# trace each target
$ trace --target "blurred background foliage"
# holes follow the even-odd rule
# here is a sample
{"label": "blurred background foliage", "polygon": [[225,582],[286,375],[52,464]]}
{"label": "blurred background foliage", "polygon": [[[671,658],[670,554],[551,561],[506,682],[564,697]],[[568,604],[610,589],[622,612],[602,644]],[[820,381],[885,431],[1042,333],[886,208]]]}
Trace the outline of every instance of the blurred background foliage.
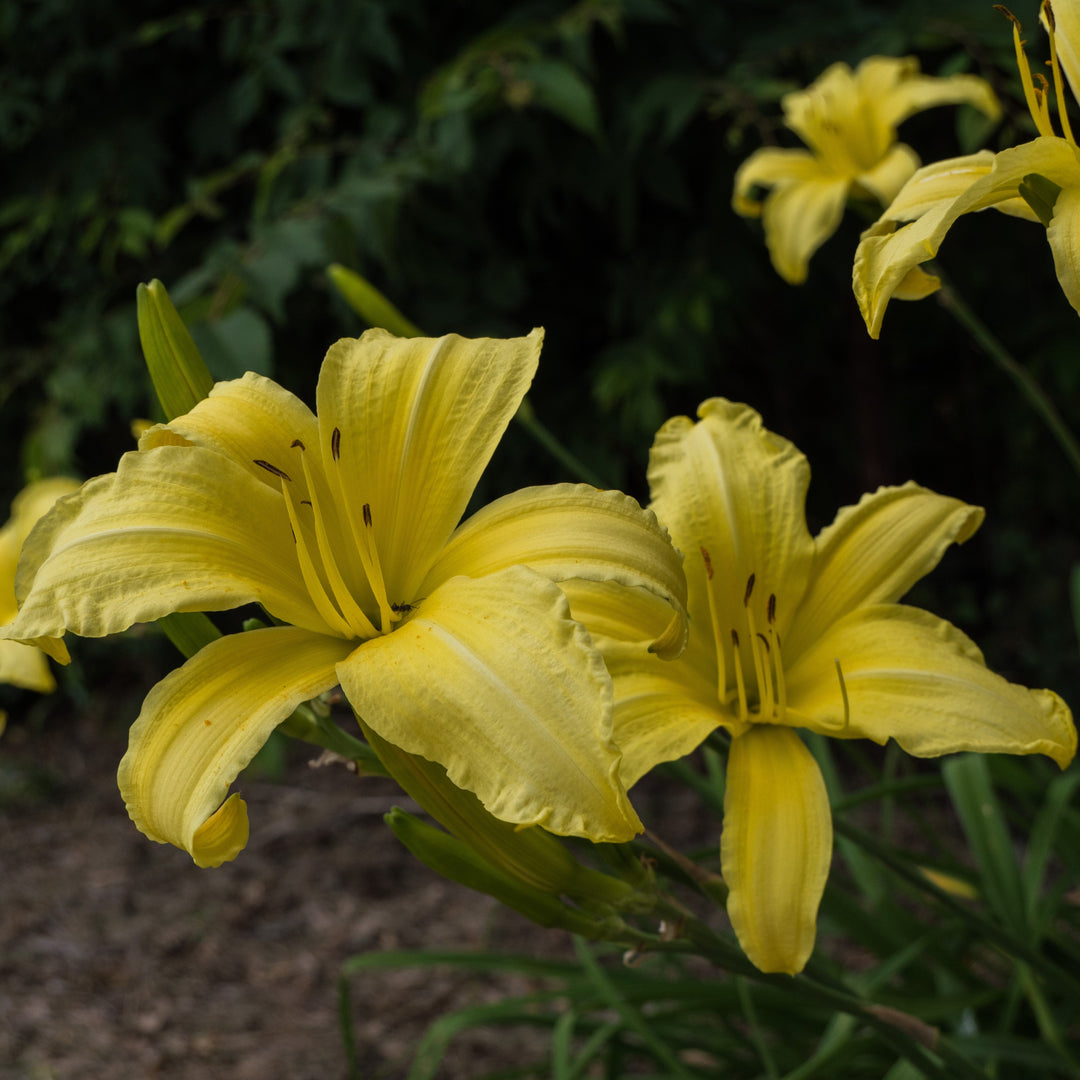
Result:
{"label": "blurred background foliage", "polygon": [[[867,337],[850,291],[851,260],[862,222],[852,215],[812,261],[807,285],[787,287],[771,269],[758,223],[736,217],[729,203],[736,166],[762,144],[799,145],[780,123],[780,99],[837,60],[916,52],[928,74],[974,71],[991,81],[1006,103],[1006,119],[995,128],[970,109],[939,108],[906,121],[900,133],[928,161],[1031,136],[1017,81],[1009,24],[984,0],[828,0],[739,4],[702,0],[592,0],[445,5],[423,0],[266,0],[200,4],[5,0],[0,6],[0,431],[6,469],[0,481],[4,506],[27,478],[62,472],[84,477],[109,470],[132,443],[130,421],[155,411],[137,342],[134,297],[138,281],[164,280],[217,378],[257,369],[310,400],[325,347],[364,326],[329,285],[324,268],[335,260],[363,274],[426,332],[508,335],[546,326],[546,351],[531,399],[537,414],[599,477],[646,500],[646,453],[658,424],[716,394],[749,402],[807,453],[814,470],[809,511],[814,530],[869,488],[911,479],[988,508],[987,526],[912,598],[950,617],[980,641],[992,665],[1018,681],[1053,687],[1080,705],[1077,645],[1066,593],[1069,569],[1080,560],[1075,479],[1058,447],[998,372],[933,299],[891,307],[880,344]],[[1058,288],[1042,230],[999,215],[979,215],[956,225],[944,264],[959,290],[1039,379],[1073,424],[1080,424],[1079,324]],[[483,482],[482,499],[523,484],[574,478],[515,427]],[[1019,10],[1037,65],[1047,53],[1033,2]]]}

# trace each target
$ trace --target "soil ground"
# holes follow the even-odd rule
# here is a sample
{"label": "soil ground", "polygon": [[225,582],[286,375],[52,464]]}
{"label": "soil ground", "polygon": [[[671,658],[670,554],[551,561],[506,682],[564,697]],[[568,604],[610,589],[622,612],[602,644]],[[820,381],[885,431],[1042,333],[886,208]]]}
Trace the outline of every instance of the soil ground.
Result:
{"label": "soil ground", "polygon": [[[183,852],[149,842],[132,827],[115,787],[115,768],[126,743],[126,727],[103,719],[63,725],[51,719],[42,731],[12,722],[0,750],[0,959],[0,1080],[330,1080],[347,1075],[336,992],[343,961],[371,950],[426,947],[495,948],[565,955],[571,950],[565,934],[540,930],[495,902],[445,881],[409,856],[380,819],[390,805],[409,805],[389,781],[359,779],[339,766],[311,769],[306,748],[297,746],[276,778],[243,782],[253,827],[251,843],[236,861],[216,870],[198,870]],[[449,1010],[527,990],[525,981],[426,968],[374,972],[352,980],[352,1021],[364,1078],[405,1076],[416,1041],[431,1021]],[[542,1043],[525,1047],[515,1035],[495,1030],[466,1033],[455,1039],[440,1076],[463,1079],[543,1053]]]}

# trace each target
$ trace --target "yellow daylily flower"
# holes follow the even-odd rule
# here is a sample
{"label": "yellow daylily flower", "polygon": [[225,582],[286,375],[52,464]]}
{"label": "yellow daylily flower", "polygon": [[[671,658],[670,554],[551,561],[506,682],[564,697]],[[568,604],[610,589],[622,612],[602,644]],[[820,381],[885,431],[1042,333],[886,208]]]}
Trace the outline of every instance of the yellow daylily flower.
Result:
{"label": "yellow daylily flower", "polygon": [[[831,812],[822,775],[796,728],[838,738],[894,739],[911,755],[934,756],[964,750],[1049,755],[1063,768],[1075,754],[1077,735],[1068,707],[1052,691],[1023,689],[988,670],[978,649],[962,632],[930,613],[896,602],[939,561],[948,544],[966,541],[982,521],[984,511],[910,483],[879,490],[844,510],[815,539],[807,530],[804,507],[810,468],[794,444],[766,430],[754,409],[715,398],[701,405],[698,422],[678,416],[660,428],[648,466],[653,508],[686,556],[691,634],[682,657],[662,663],[644,654],[611,591],[596,582],[570,584],[571,608],[604,651],[615,686],[615,738],[623,750],[622,775],[628,787],[656,764],[688,753],[718,726],[731,734],[720,854],[731,923],[747,956],[763,971],[797,973],[814,949],[817,911],[832,857]],[[657,608],[651,621],[661,627],[665,614]]]}
{"label": "yellow daylily flower", "polygon": [[1062,134],[1055,133],[1049,110],[1049,93],[1045,78],[1036,86],[1023,47],[1020,21],[1004,8],[999,8],[1012,20],[1015,50],[1026,100],[1038,134],[1033,140],[994,154],[987,151],[934,163],[915,172],[877,222],[864,232],[854,260],[853,289],[871,337],[878,338],[889,299],[920,299],[940,287],[939,280],[919,267],[935,257],[949,229],[961,215],[993,208],[1006,214],[1045,224],[1057,276],[1068,302],[1080,313],[1080,248],[1075,241],[1080,227],[1080,152],[1067,115],[1062,68],[1075,94],[1080,84],[1080,0],[1056,0],[1042,4],[1042,19],[1050,40],[1050,62]]}
{"label": "yellow daylily flower", "polygon": [[[16,569],[20,552],[31,529],[59,498],[77,490],[80,483],[67,477],[53,477],[29,483],[13,500],[10,518],[0,530],[0,625],[9,623],[16,618],[17,604],[15,587]],[[44,653],[37,648],[16,641],[0,640],[0,683],[6,683],[48,694],[55,690],[56,684]],[[53,646],[65,657],[62,643]]]}
{"label": "yellow daylily flower", "polygon": [[[806,280],[809,258],[838,228],[848,196],[871,197],[886,206],[921,163],[913,148],[897,141],[897,126],[913,114],[940,104],[971,104],[996,120],[1001,109],[990,86],[978,76],[958,75],[943,78],[920,75],[918,59],[875,56],[863,60],[854,71],[845,63],[834,63],[807,89],[785,95],[782,102],[786,125],[800,137],[809,150],[768,148],[757,150],[736,172],[732,207],[743,216],[761,216],[768,248],[775,270],[792,285]],[[752,194],[757,187],[772,188],[763,201]]]}
{"label": "yellow daylily flower", "polygon": [[[50,648],[63,630],[96,637],[177,611],[224,610],[257,601],[282,625],[226,636],[208,645],[152,689],[133,728],[118,779],[130,816],[146,836],[187,849],[199,865],[212,866],[235,857],[248,838],[247,809],[229,786],[272,731],[298,704],[339,684],[358,715],[384,741],[444,766],[453,784],[472,792],[500,820],[598,840],[625,841],[641,828],[624,790],[611,730],[611,684],[601,658],[555,583],[571,576],[617,583],[662,599],[675,627],[685,622],[681,560],[654,516],[620,493],[564,483],[505,495],[456,527],[481,473],[535,375],[543,332],[516,339],[400,339],[378,329],[330,347],[317,382],[317,414],[279,385],[254,373],[219,385],[189,413],[149,430],[113,473],[91,481],[42,520],[23,550],[18,619],[2,633]],[[668,626],[656,648],[679,650],[680,634]]]}

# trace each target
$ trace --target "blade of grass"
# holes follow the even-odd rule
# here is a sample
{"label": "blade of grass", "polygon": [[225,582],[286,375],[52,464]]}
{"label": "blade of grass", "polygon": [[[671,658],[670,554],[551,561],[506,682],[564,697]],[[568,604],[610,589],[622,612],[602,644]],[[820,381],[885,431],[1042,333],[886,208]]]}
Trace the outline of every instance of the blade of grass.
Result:
{"label": "blade of grass", "polygon": [[618,1014],[625,1028],[637,1035],[653,1057],[668,1070],[670,1080],[695,1080],[694,1076],[684,1068],[671,1048],[656,1035],[640,1012],[626,1001],[613,980],[605,973],[582,938],[574,936],[575,951],[585,973],[599,992],[605,997],[607,1005]]}
{"label": "blade of grass", "polygon": [[1046,871],[1065,813],[1080,779],[1080,773],[1073,772],[1057,776],[1049,785],[1043,805],[1031,827],[1027,852],[1022,866],[1021,877],[1027,923],[1036,939],[1050,922],[1051,912],[1046,910],[1041,902]]}
{"label": "blade of grass", "polygon": [[1002,922],[1015,934],[1027,938],[1028,930],[1019,866],[1010,836],[999,804],[990,781],[989,772],[984,756],[979,754],[964,754],[946,761],[942,768],[945,784],[957,812],[980,873],[983,891],[991,908]]}

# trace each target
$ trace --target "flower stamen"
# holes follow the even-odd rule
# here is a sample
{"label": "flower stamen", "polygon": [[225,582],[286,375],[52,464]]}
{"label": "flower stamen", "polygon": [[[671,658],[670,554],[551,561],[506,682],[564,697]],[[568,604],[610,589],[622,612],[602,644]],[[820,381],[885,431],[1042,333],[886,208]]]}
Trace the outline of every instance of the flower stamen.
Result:
{"label": "flower stamen", "polygon": [[[762,717],[771,716],[773,698],[771,682],[769,675],[769,662],[767,652],[767,642],[757,629],[750,601],[755,581],[755,574],[751,573],[747,582],[743,600],[749,631],[749,641],[758,689],[758,704],[759,712]],[[763,652],[760,642],[764,642],[766,651]]]}
{"label": "flower stamen", "polygon": [[1040,95],[1035,86],[1021,35],[1022,26],[1019,19],[1004,5],[994,5],[995,9],[1012,21],[1015,53],[1022,85],[1030,114],[1040,135],[1051,137],[1055,135],[1050,119],[1045,95]]}
{"label": "flower stamen", "polygon": [[721,632],[712,584],[714,573],[710,555],[704,547],[699,547],[700,552],[705,568],[707,581],[706,588],[715,645],[718,673],[717,679],[718,695],[721,702],[726,704],[728,699],[726,679],[726,667],[724,638]]}
{"label": "flower stamen", "polygon": [[374,535],[373,522],[370,504],[365,502],[362,509],[363,531],[359,549],[361,560],[380,610],[381,631],[386,634],[391,628],[393,623],[401,620],[402,614],[394,610],[388,599],[385,583]]}
{"label": "flower stamen", "polygon": [[776,692],[777,721],[783,722],[786,715],[786,684],[784,679],[780,637],[775,628],[776,606],[776,599],[775,594],[770,594],[767,610],[767,619],[769,626],[769,633],[773,646],[770,650],[774,673]]}
{"label": "flower stamen", "polygon": [[834,662],[839,680],[844,710],[844,716],[843,723],[837,734],[843,733],[849,727],[850,721],[850,713],[849,700],[845,682],[839,658],[834,658]]}
{"label": "flower stamen", "polygon": [[739,709],[738,719],[742,722],[746,722],[749,714],[739,643],[739,636],[737,630],[732,628],[730,632],[733,645],[734,661]]}
{"label": "flower stamen", "polygon": [[1058,114],[1064,138],[1075,147],[1077,145],[1071,127],[1067,111],[1067,101],[1064,91],[1064,86],[1056,44],[1056,24],[1050,0],[1043,0],[1042,11],[1047,28],[1050,46],[1050,65],[1052,70],[1055,94],[1058,106]]}
{"label": "flower stamen", "polygon": [[281,487],[297,550],[299,564],[306,588],[319,614],[330,628],[342,636],[348,638],[355,636],[352,628],[336,607],[327,592],[304,537],[304,533],[290,489],[289,477],[283,475]]}
{"label": "flower stamen", "polygon": [[298,439],[293,442],[292,447],[301,450],[301,463],[310,496],[310,503],[314,519],[318,549],[336,606],[349,626],[354,636],[367,639],[376,636],[378,632],[352,595],[336,561],[317,494],[315,479],[308,465],[304,444]]}

